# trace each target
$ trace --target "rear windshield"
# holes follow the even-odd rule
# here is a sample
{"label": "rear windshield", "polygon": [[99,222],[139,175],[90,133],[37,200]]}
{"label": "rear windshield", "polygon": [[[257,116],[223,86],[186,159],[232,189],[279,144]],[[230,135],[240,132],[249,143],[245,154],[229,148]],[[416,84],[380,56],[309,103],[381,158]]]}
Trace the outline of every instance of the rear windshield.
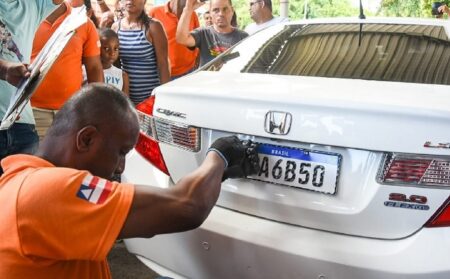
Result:
{"label": "rear windshield", "polygon": [[442,26],[404,25],[390,24],[315,24],[313,25],[289,25],[281,32],[272,38],[262,47],[258,51],[241,72],[304,76],[343,78],[435,84],[450,84],[450,42]]}

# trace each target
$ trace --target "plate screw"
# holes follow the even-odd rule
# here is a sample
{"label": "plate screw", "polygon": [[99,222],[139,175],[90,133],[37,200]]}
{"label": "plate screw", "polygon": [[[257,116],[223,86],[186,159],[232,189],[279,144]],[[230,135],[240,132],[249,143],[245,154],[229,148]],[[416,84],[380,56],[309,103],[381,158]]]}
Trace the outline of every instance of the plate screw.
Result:
{"label": "plate screw", "polygon": [[210,251],[210,244],[208,242],[204,241],[203,243],[202,241],[202,245],[204,249],[208,251],[209,249]]}

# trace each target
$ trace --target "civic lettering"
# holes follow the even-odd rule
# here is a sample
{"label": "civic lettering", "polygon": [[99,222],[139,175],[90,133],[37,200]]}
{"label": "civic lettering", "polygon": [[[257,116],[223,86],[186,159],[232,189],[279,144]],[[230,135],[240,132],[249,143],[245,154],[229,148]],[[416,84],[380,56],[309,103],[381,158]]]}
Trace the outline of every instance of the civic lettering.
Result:
{"label": "civic lettering", "polygon": [[165,109],[161,108],[157,108],[157,110],[156,111],[160,113],[164,114],[168,116],[172,116],[180,118],[186,118],[186,114]]}

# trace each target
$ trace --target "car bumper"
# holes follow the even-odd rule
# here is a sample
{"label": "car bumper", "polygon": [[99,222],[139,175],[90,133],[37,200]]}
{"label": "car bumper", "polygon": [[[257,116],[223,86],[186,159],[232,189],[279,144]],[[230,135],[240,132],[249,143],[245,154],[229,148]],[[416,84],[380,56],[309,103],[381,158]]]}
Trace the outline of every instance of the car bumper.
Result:
{"label": "car bumper", "polygon": [[[129,239],[124,241],[130,252],[137,255],[148,266],[161,274],[178,278],[317,278],[323,279],[340,278],[450,278],[450,228],[442,228],[422,229],[409,237],[396,240],[385,240],[357,237],[315,230],[276,222],[245,214],[216,206],[201,228],[187,232],[157,236],[150,239]],[[170,183],[170,179],[162,173],[153,172],[150,176],[154,186],[167,187]],[[138,174],[126,170],[126,181],[139,181]],[[141,159],[132,159],[140,165],[138,169],[155,169],[143,167]],[[146,184],[150,184],[147,172]]]}

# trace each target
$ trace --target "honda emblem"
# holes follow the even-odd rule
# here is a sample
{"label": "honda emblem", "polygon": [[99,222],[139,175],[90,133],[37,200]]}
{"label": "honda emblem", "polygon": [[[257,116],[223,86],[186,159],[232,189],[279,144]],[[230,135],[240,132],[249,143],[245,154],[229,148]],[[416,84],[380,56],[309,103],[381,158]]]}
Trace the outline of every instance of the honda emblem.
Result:
{"label": "honda emblem", "polygon": [[291,127],[292,121],[292,116],[290,113],[277,111],[270,111],[266,113],[265,122],[265,130],[267,133],[279,135],[285,135],[289,133]]}

